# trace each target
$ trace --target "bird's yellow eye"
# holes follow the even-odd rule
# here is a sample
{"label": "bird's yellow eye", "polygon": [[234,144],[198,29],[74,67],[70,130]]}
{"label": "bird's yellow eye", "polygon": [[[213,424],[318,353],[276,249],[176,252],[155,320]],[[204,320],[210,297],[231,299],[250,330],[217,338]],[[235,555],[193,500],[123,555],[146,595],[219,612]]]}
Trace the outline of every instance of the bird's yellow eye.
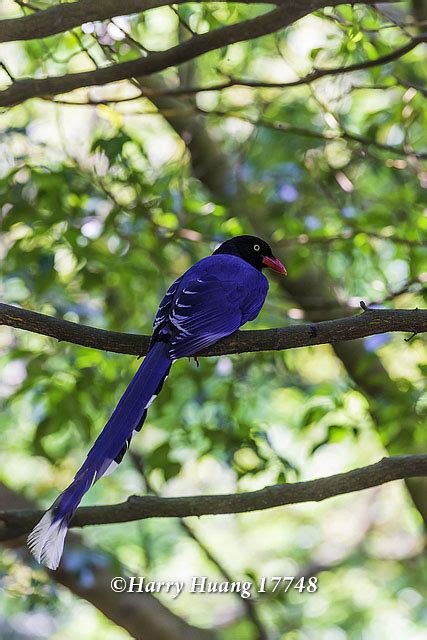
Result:
{"label": "bird's yellow eye", "polygon": [[255,244],[253,248],[254,248],[255,251],[259,251],[260,250],[260,246],[259,244]]}

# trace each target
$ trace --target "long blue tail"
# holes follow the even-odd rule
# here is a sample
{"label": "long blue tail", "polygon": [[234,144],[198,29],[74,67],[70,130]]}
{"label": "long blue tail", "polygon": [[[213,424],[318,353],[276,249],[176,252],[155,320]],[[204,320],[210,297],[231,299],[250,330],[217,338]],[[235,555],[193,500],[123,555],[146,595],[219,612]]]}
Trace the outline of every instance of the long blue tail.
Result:
{"label": "long blue tail", "polygon": [[134,431],[140,431],[149,407],[158,394],[169,371],[171,363],[166,344],[160,341],[154,345],[147,355],[124,393],[110,418],[89,452],[85,461],[68,488],[63,491],[29,535],[28,546],[38,562],[46,565],[51,569],[56,569],[62,556],[64,541],[70,521],[83,496],[99,478],[111,472],[121,461],[128,447]]}

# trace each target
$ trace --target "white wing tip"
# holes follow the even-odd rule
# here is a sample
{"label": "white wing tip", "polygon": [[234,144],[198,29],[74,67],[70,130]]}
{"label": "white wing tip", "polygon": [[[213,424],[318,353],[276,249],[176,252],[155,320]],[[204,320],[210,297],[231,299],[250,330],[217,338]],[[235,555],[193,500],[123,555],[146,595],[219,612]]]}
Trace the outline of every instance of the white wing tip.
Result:
{"label": "white wing tip", "polygon": [[68,529],[67,523],[62,519],[55,521],[51,510],[48,510],[29,535],[27,541],[30,550],[38,563],[46,565],[50,569],[55,570],[59,565],[63,550],[65,537]]}

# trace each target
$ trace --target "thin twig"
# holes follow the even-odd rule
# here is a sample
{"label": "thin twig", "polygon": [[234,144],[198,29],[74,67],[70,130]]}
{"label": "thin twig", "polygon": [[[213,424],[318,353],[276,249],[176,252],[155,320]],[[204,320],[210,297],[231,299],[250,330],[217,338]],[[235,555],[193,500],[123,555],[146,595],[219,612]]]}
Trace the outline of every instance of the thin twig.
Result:
{"label": "thin twig", "polygon": [[286,134],[293,134],[315,139],[324,140],[328,142],[339,139],[344,139],[358,143],[366,147],[372,146],[381,150],[386,151],[395,155],[404,156],[421,159],[427,159],[427,152],[408,150],[400,146],[394,146],[381,143],[377,141],[346,130],[324,132],[300,127],[291,126],[286,123],[263,119],[254,119],[247,115],[240,112],[215,110],[205,111],[198,109],[198,112],[206,116],[215,115],[219,117],[229,117],[242,120],[256,126],[262,127],[282,132]]}
{"label": "thin twig", "polygon": [[309,235],[304,233],[293,237],[288,237],[276,242],[276,246],[291,246],[297,244],[305,245],[322,244],[328,245],[332,243],[351,240],[357,235],[362,234],[373,238],[400,244],[411,247],[427,248],[427,241],[419,240],[414,240],[394,235],[386,235],[379,232],[355,228],[352,228],[333,236],[321,236]]}

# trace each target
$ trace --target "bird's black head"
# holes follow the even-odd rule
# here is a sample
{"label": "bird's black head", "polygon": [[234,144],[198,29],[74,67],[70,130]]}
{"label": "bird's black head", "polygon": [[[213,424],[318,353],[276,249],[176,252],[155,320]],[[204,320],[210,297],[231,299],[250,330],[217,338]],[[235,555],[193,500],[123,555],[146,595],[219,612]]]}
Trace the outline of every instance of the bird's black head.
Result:
{"label": "bird's black head", "polygon": [[234,255],[243,259],[257,269],[261,271],[264,267],[268,267],[284,275],[288,275],[286,269],[282,263],[274,256],[270,247],[267,242],[257,237],[249,235],[241,235],[233,238],[224,242],[214,251],[213,255],[222,254]]}

